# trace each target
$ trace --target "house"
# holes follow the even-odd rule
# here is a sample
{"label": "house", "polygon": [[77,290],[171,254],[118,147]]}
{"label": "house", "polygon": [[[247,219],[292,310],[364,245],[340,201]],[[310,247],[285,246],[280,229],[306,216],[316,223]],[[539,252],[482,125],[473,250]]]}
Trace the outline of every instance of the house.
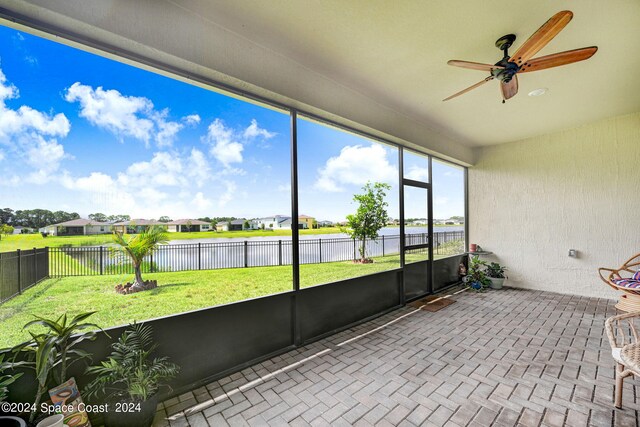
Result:
{"label": "house", "polygon": [[257,229],[289,229],[291,222],[285,223],[285,221],[290,220],[290,216],[278,215],[273,216],[260,218],[252,220],[253,226]]}
{"label": "house", "polygon": [[35,232],[35,229],[29,227],[19,226],[15,226],[12,234],[16,235],[19,234],[30,234]]}
{"label": "house", "polygon": [[334,226],[334,223],[332,221],[326,220],[320,220],[322,221],[318,221],[318,227],[330,227]]}
{"label": "house", "polygon": [[[288,229],[288,230],[292,229],[292,217],[288,217],[282,221],[278,224],[280,229]],[[308,229],[307,224],[305,221],[299,220],[298,223],[298,229]]]}
{"label": "house", "polygon": [[243,218],[239,219],[233,220],[229,222],[229,231],[241,231],[245,229],[246,228],[245,223],[247,222],[246,219]]}
{"label": "house", "polygon": [[112,230],[111,224],[107,223],[94,221],[80,218],[56,224],[49,225],[44,228],[44,232],[50,235],[57,236],[91,235],[102,234],[109,234]]}
{"label": "house", "polygon": [[216,225],[216,231],[240,231],[245,230],[251,228],[246,225],[247,221],[244,217],[236,220],[219,222]]}
{"label": "house", "polygon": [[138,219],[131,219],[133,220],[119,222],[112,224],[113,230],[119,232],[129,234],[134,234],[142,232],[147,230],[150,226],[157,225],[162,226],[166,226],[167,223],[160,222],[156,220]]}
{"label": "house", "polygon": [[195,219],[181,219],[165,223],[168,232],[191,232],[212,231],[211,223]]}
{"label": "house", "polygon": [[305,215],[299,215],[298,220],[299,218],[299,224],[303,224],[302,228],[305,229],[312,229],[314,225],[315,219],[316,218]]}

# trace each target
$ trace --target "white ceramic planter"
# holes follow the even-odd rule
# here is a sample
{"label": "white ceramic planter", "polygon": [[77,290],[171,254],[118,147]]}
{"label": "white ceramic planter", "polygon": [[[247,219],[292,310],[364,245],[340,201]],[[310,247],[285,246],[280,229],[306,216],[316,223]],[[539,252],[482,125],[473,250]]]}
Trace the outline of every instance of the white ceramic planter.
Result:
{"label": "white ceramic planter", "polygon": [[491,288],[494,289],[502,289],[505,278],[489,278],[491,282]]}

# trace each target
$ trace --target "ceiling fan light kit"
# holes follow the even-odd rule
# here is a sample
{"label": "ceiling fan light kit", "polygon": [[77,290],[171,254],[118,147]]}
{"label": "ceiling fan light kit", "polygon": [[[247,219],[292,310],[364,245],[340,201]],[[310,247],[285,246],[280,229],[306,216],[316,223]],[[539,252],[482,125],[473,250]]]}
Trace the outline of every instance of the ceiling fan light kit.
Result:
{"label": "ceiling fan light kit", "polygon": [[[534,58],[532,57],[551,41],[571,20],[574,14],[570,11],[562,11],[555,14],[518,48],[513,55],[509,56],[508,50],[516,39],[515,34],[508,34],[499,38],[495,43],[496,47],[503,51],[503,58],[493,65],[468,61],[454,60],[447,61],[449,65],[488,72],[491,74],[483,80],[442,100],[447,101],[472,90],[494,79],[499,81],[503,103],[517,94],[518,90],[518,74],[546,69],[569,64],[590,58],[597,50],[596,46],[587,47]],[[545,93],[547,88],[534,90],[528,94],[531,96],[539,96]]]}

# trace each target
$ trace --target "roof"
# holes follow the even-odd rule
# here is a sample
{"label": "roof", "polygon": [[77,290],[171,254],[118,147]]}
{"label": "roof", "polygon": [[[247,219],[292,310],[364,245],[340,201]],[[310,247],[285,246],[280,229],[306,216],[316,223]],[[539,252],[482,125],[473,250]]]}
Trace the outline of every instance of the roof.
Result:
{"label": "roof", "polygon": [[299,215],[299,217],[297,218],[302,219],[315,219],[315,218],[310,216],[304,215]]}
{"label": "roof", "polygon": [[243,225],[245,223],[246,219],[238,219],[230,221],[230,224],[235,225]]}
{"label": "roof", "polygon": [[68,227],[93,225],[96,226],[107,226],[112,224],[104,222],[93,221],[88,219],[78,218],[80,219],[76,219],[56,224],[48,225],[51,226],[63,226]]}
{"label": "roof", "polygon": [[133,220],[119,222],[112,224],[118,226],[126,225],[124,226],[133,225],[137,226],[158,225],[165,225],[165,223],[160,222],[156,220],[138,219],[131,219]]}
{"label": "roof", "polygon": [[210,224],[208,222],[195,219],[181,219],[177,220],[165,223],[167,225],[206,225]]}

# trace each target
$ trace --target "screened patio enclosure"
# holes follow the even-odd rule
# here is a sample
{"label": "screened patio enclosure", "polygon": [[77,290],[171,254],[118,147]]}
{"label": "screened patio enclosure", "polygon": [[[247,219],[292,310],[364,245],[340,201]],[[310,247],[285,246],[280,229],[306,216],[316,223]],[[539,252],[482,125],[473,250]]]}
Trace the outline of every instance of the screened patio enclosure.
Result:
{"label": "screened patio enclosure", "polygon": [[[407,314],[406,303],[459,285],[470,242],[490,252],[485,259],[507,265],[509,290],[491,303],[491,294],[463,298],[482,324],[492,325],[494,311],[508,324],[507,303],[518,308],[517,321],[532,325],[552,318],[556,344],[537,342],[545,331],[540,328],[512,360],[515,372],[532,345],[543,359],[537,379],[574,368],[571,357],[598,358],[608,350],[593,341],[616,294],[597,279],[597,267],[618,265],[640,249],[637,185],[640,180],[640,98],[640,81],[635,77],[640,49],[640,4],[621,0],[605,5],[595,0],[546,4],[518,1],[508,9],[499,1],[446,3],[410,2],[305,2],[110,1],[89,4],[81,0],[9,0],[0,5],[1,25],[29,36],[41,37],[140,71],[140,83],[159,75],[176,85],[162,93],[190,99],[205,92],[214,98],[198,111],[202,132],[197,134],[180,118],[173,119],[190,131],[194,146],[216,169],[218,182],[199,188],[195,178],[173,195],[202,193],[202,197],[246,194],[257,212],[232,214],[258,220],[286,217],[294,224],[301,215],[340,225],[354,209],[352,197],[368,182],[384,182],[391,186],[385,197],[390,220],[385,229],[398,238],[397,251],[373,255],[376,272],[333,271],[336,264],[324,262],[328,245],[325,235],[312,243],[297,226],[291,227],[290,242],[277,265],[278,289],[152,319],[134,319],[154,325],[159,352],[184,368],[167,397],[175,397],[323,340],[366,323]],[[447,61],[459,56],[493,64],[500,55],[493,42],[504,33],[515,33],[519,44],[543,22],[560,9],[571,9],[575,19],[541,54],[548,54],[587,45],[600,47],[594,58],[565,68],[522,75],[519,94],[503,104],[498,89],[488,84],[454,101],[441,102],[448,95],[481,79],[480,73],[447,67]],[[609,359],[585,360],[585,371],[594,372],[586,422],[626,418],[603,409]],[[542,413],[537,422],[560,425],[572,417],[568,408],[561,418],[542,405],[540,396],[532,391],[520,404],[519,421],[528,410]],[[512,377],[488,378],[495,389],[517,399],[528,374]],[[107,354],[110,340],[103,336],[83,346],[99,360]],[[32,394],[30,377],[24,375],[10,399],[20,401]],[[438,240],[440,227],[454,227],[465,236],[454,244]],[[185,163],[191,151],[157,146],[152,148]],[[140,84],[136,90],[122,95],[152,100],[153,84]],[[428,393],[452,413],[456,393]],[[426,336],[434,321],[448,322],[441,313],[419,327],[401,325]],[[248,173],[237,160],[252,161],[252,181],[238,185]],[[220,204],[211,204],[211,216],[231,216]],[[74,82],[69,80],[54,90],[58,99]],[[65,184],[77,189],[90,171]],[[237,150],[222,160],[214,156],[230,146]],[[463,325],[464,311],[456,309],[453,325]],[[32,109],[54,116],[51,107],[34,104]],[[120,171],[100,171],[114,178],[127,172],[124,163]],[[268,155],[248,155],[256,148],[274,150]],[[548,90],[543,97],[526,96],[540,87]],[[574,410],[580,406],[570,391],[566,399]],[[6,87],[14,83],[3,59]],[[153,104],[154,117],[160,117],[165,104]],[[566,356],[562,369],[554,364],[557,353]],[[583,398],[579,372],[573,389]],[[124,329],[123,325],[107,329],[114,338]],[[85,379],[79,367],[73,374],[82,383]],[[240,117],[242,128],[227,124]],[[19,109],[16,98],[5,108]],[[95,92],[102,82],[87,82]],[[527,335],[527,330],[515,329],[508,333]],[[502,408],[492,420],[510,413]],[[616,78],[611,77],[611,63],[616,63]]]}

